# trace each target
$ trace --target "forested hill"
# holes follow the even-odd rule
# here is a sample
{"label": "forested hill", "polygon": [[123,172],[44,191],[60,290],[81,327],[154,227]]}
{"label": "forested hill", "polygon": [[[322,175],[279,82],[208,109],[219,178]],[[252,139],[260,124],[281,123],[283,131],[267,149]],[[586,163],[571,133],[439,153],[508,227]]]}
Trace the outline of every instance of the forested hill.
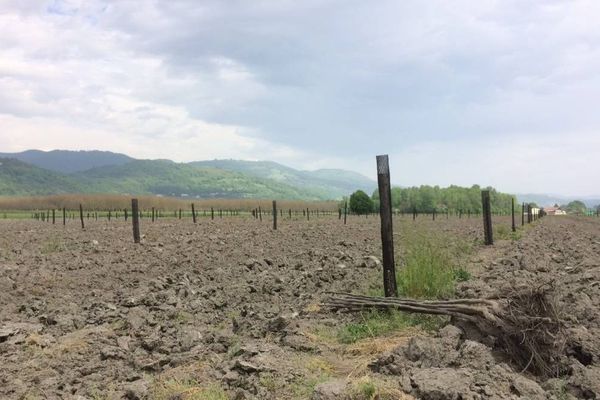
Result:
{"label": "forested hill", "polygon": [[0,157],[4,164],[0,166],[0,195],[40,195],[70,193],[152,194],[179,197],[222,198],[269,198],[296,200],[332,200],[339,199],[357,189],[372,191],[377,183],[353,171],[333,170],[301,171],[272,162],[266,161],[217,160],[200,162],[178,163],[168,160],[137,160],[123,154],[94,151],[67,151],[59,150],[47,152],[31,150],[20,153],[4,153]]}

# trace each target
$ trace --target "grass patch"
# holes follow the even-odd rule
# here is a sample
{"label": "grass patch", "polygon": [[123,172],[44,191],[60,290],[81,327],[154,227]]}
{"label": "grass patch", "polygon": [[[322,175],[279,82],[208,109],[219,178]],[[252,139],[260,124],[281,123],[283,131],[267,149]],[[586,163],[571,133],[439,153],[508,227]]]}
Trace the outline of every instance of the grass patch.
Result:
{"label": "grass patch", "polygon": [[194,380],[186,380],[170,379],[165,381],[156,381],[152,387],[150,399],[159,400],[170,400],[174,399],[183,400],[228,400],[229,398],[225,391],[220,387],[215,384],[207,385],[200,384]]}
{"label": "grass patch", "polygon": [[[454,297],[456,283],[471,280],[471,275],[463,266],[466,257],[472,253],[474,245],[465,241],[447,237],[439,233],[428,231],[416,231],[413,226],[409,231],[404,231],[401,240],[402,264],[397,266],[396,277],[399,295],[403,297],[418,299],[445,299]],[[358,321],[345,325],[337,330],[336,338],[338,342],[349,344],[365,339],[388,335],[393,332],[417,326],[429,331],[439,329],[448,319],[444,317],[414,314],[397,311],[378,311],[360,312]],[[376,281],[367,289],[366,294],[370,296],[382,297],[384,293],[380,281],[380,275],[377,273]]]}
{"label": "grass patch", "polygon": [[296,379],[289,385],[289,389],[292,395],[292,399],[310,399],[317,385],[326,382],[329,378],[329,376],[323,375],[321,376],[304,378],[300,377]]}
{"label": "grass patch", "polygon": [[397,400],[407,398],[396,386],[394,383],[387,382],[368,376],[364,376],[353,383],[349,389],[348,398],[355,400]]}
{"label": "grass patch", "polygon": [[397,269],[396,276],[399,294],[405,297],[420,299],[430,299],[447,298],[453,296],[456,280],[456,271],[460,270],[455,264],[451,249],[445,246],[446,244],[438,238],[422,232],[415,232],[405,240],[404,264]]}
{"label": "grass patch", "polygon": [[514,232],[512,232],[512,228],[505,225],[495,225],[493,228],[493,235],[494,239],[501,240],[514,240],[512,241],[519,240],[522,236],[522,230],[518,229]]}
{"label": "grass patch", "polygon": [[41,248],[41,252],[42,254],[46,254],[55,253],[63,250],[64,246],[60,239],[53,237],[43,243]]}
{"label": "grass patch", "polygon": [[361,321],[348,324],[340,328],[337,333],[337,339],[340,343],[347,344],[351,344],[363,339],[377,337],[387,335],[393,332],[411,327],[418,326],[426,330],[434,330],[440,327],[446,319],[442,317],[404,313],[399,311],[381,311],[374,310],[360,313]]}

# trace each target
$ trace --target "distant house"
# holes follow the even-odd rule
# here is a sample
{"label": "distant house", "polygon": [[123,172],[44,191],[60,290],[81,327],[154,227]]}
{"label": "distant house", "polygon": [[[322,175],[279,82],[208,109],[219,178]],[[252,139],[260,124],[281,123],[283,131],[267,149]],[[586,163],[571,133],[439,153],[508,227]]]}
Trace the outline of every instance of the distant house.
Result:
{"label": "distant house", "polygon": [[558,206],[556,205],[552,207],[545,207],[544,210],[547,215],[566,215],[567,213]]}

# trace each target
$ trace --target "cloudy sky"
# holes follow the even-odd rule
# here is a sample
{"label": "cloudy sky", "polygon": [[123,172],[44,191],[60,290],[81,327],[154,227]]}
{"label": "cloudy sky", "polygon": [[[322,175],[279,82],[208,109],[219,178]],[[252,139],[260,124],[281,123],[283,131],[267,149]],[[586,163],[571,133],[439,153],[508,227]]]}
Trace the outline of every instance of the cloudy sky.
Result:
{"label": "cloudy sky", "polygon": [[375,154],[390,154],[393,182],[404,185],[435,184],[492,185],[504,191],[593,195],[600,194],[600,4],[597,0],[568,1],[484,0],[423,1],[237,0],[60,0],[40,1],[0,0],[0,152],[30,149],[97,149],[123,152],[138,158],[166,158],[181,161],[222,158],[273,160],[298,168],[341,167],[375,177]]}

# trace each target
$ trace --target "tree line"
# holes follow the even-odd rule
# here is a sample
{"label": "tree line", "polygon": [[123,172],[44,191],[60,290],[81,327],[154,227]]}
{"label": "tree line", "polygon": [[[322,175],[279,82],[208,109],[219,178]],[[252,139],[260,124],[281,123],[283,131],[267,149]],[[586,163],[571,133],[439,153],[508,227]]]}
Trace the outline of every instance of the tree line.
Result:
{"label": "tree line", "polygon": [[[391,192],[393,209],[402,212],[411,212],[416,211],[421,213],[444,212],[463,212],[480,213],[482,208],[481,191],[485,189],[490,191],[492,212],[507,213],[511,211],[512,198],[517,199],[514,195],[499,192],[491,187],[482,188],[478,185],[474,185],[469,188],[453,185],[443,189],[437,186],[422,185],[418,187],[392,187]],[[379,193],[376,189],[371,196],[361,191],[354,192],[350,198],[350,210],[355,213],[364,213],[379,210]]]}

